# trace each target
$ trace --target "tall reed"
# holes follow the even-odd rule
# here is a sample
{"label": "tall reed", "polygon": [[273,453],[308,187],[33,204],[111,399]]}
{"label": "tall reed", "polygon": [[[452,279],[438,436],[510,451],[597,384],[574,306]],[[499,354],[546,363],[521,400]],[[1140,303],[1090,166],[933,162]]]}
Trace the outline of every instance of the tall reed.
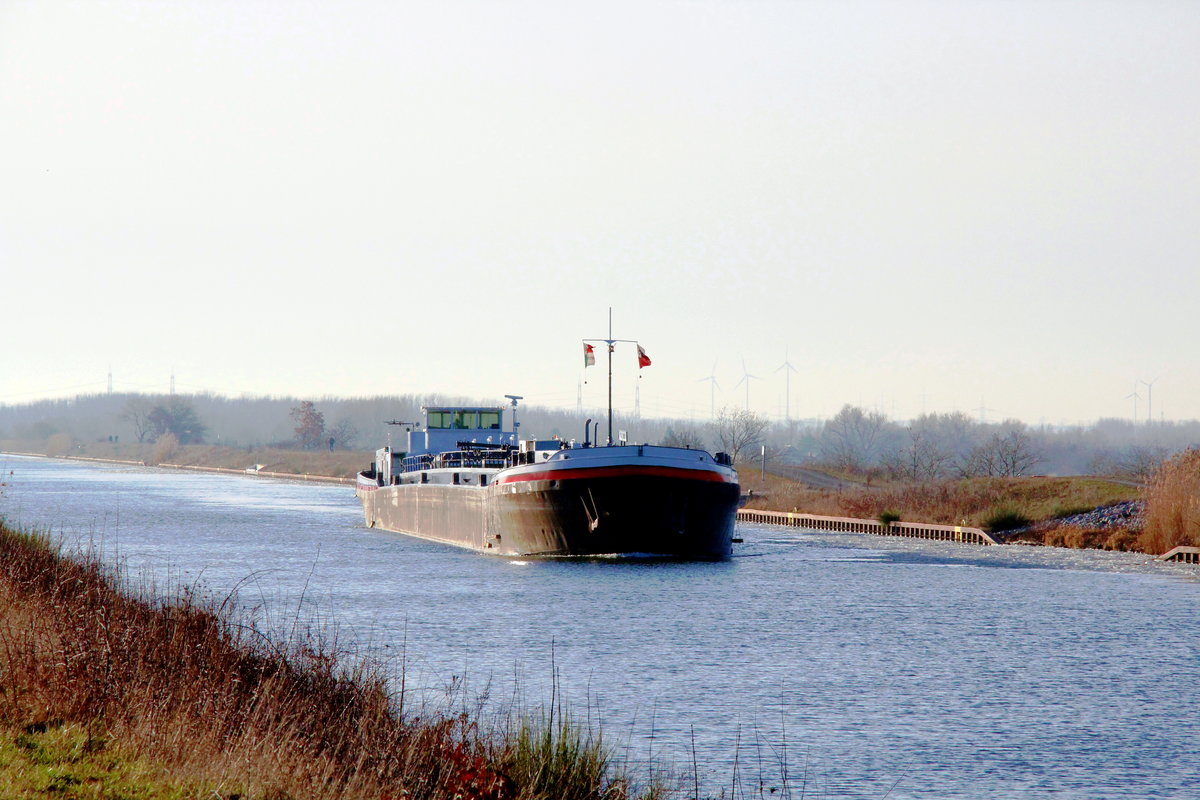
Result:
{"label": "tall reed", "polygon": [[1165,461],[1155,473],[1144,492],[1146,502],[1143,532],[1139,538],[1139,546],[1147,553],[1161,554],[1179,545],[1200,546],[1200,449],[1188,449]]}

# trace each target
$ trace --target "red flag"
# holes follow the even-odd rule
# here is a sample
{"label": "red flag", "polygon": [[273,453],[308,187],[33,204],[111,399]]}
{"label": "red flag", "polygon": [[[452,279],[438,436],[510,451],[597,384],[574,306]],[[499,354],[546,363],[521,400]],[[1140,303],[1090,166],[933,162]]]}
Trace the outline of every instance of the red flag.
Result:
{"label": "red flag", "polygon": [[638,357],[638,363],[639,369],[651,365],[651,359],[646,354],[644,350],[640,345],[637,345]]}
{"label": "red flag", "polygon": [[584,362],[585,368],[594,365],[595,363],[594,349],[592,345],[584,343]]}

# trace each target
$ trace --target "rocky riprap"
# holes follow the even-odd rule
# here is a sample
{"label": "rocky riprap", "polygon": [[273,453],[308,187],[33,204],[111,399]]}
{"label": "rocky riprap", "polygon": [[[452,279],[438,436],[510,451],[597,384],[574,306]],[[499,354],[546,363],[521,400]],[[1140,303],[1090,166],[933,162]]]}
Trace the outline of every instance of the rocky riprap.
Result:
{"label": "rocky riprap", "polygon": [[1142,528],[1144,505],[1142,501],[1125,501],[1113,505],[1098,507],[1090,511],[1048,521],[1052,526],[1068,526],[1098,529],[1117,526],[1138,530]]}
{"label": "rocky riprap", "polygon": [[1026,527],[993,533],[993,537],[1002,540],[1007,540],[1024,533],[1037,533],[1061,527],[1075,527],[1087,529],[1101,529],[1115,527],[1121,527],[1136,531],[1141,530],[1143,522],[1144,503],[1140,501],[1124,501],[1111,505],[1098,507],[1090,511],[1043,521]]}

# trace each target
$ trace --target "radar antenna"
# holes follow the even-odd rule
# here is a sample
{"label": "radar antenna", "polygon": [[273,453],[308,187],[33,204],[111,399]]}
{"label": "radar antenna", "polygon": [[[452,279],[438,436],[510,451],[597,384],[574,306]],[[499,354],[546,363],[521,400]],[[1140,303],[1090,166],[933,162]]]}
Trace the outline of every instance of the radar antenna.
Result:
{"label": "radar antenna", "polygon": [[517,415],[516,410],[518,405],[518,401],[524,399],[522,396],[507,394],[504,396],[511,401],[514,447],[519,437],[518,434],[519,423],[517,420]]}

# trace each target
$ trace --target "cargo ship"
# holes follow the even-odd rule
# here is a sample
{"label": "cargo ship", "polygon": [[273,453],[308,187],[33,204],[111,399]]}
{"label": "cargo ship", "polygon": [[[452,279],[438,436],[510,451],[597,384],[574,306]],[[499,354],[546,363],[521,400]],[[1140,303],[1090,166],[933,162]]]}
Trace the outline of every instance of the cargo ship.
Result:
{"label": "cargo ship", "polygon": [[693,449],[609,440],[601,445],[591,439],[589,419],[582,442],[519,438],[515,414],[517,397],[511,395],[513,418],[510,431],[504,431],[505,407],[438,406],[422,408],[423,422],[391,422],[407,428],[404,449],[381,448],[371,466],[358,474],[356,488],[367,525],[482,552],[511,557],[649,556],[689,559],[722,559],[730,557],[740,486],[729,455]]}

